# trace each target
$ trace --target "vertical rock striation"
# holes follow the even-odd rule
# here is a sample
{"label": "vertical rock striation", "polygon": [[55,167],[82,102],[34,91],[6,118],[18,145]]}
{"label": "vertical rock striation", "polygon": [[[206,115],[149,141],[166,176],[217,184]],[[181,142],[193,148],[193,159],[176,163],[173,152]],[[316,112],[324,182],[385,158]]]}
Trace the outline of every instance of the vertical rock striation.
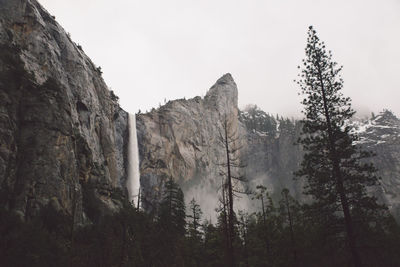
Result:
{"label": "vertical rock striation", "polygon": [[400,119],[395,116],[391,111],[385,110],[383,112],[367,120],[363,121],[354,122],[355,130],[361,139],[356,143],[365,149],[374,153],[375,155],[371,159],[378,171],[377,173],[380,178],[380,185],[369,190],[377,197],[379,201],[387,205],[396,219],[400,220]]}
{"label": "vertical rock striation", "polygon": [[48,12],[35,0],[0,0],[0,174],[1,204],[19,213],[22,217],[27,218],[37,215],[41,207],[49,205],[74,217],[75,223],[84,223],[117,209],[121,204],[119,200],[126,195],[126,147],[128,131],[127,123],[128,115],[118,105],[117,97],[109,91],[101,76],[101,72],[84,53],[80,46],[71,41],[70,37]]}
{"label": "vertical rock striation", "polygon": [[300,135],[301,125],[298,121],[281,118],[275,118],[254,106],[254,109],[240,112],[240,120],[244,127],[244,135],[246,139],[246,148],[242,158],[247,161],[246,172],[246,176],[250,181],[251,187],[254,188],[258,185],[262,185],[266,186],[269,192],[273,195],[274,199],[280,199],[280,193],[283,188],[288,188],[295,197],[300,200],[306,199],[302,193],[303,182],[300,180],[294,181],[294,177],[293,173],[299,169],[303,154],[302,147],[295,145]]}
{"label": "vertical rock striation", "polygon": [[161,197],[161,190],[165,181],[170,178],[174,179],[181,185],[187,199],[194,197],[201,203],[206,215],[213,213],[218,199],[216,191],[221,183],[218,163],[223,159],[224,151],[218,139],[222,121],[226,118],[236,122],[233,128],[238,129],[237,121],[238,111],[237,105],[238,93],[236,84],[230,74],[224,74],[209,90],[204,98],[196,97],[188,100],[182,99],[169,102],[158,109],[145,114],[138,114],[137,120],[140,160],[141,185],[143,189],[144,205],[148,208]]}

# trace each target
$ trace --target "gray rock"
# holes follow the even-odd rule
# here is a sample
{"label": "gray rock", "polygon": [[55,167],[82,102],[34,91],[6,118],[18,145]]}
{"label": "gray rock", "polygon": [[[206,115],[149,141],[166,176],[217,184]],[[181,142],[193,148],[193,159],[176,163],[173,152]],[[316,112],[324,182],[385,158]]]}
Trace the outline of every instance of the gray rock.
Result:
{"label": "gray rock", "polygon": [[380,185],[370,189],[371,193],[375,195],[381,203],[385,203],[389,208],[397,220],[400,221],[400,119],[396,117],[393,113],[387,110],[383,110],[379,115],[364,121],[354,123],[355,129],[361,139],[356,142],[366,150],[373,152],[375,156],[371,158],[371,161],[378,170],[377,174],[380,179]]}
{"label": "gray rock", "polygon": [[2,204],[27,218],[37,215],[41,208],[49,203],[66,213],[73,216],[76,223],[85,223],[86,218],[92,221],[105,214],[118,210],[121,205],[120,199],[125,196],[126,165],[127,121],[127,113],[120,108],[117,101],[104,82],[99,70],[48,12],[35,0],[0,0],[0,186],[2,193]]}
{"label": "gray rock", "polygon": [[137,119],[138,138],[140,158],[141,185],[144,190],[144,205],[149,208],[160,199],[163,185],[167,179],[172,178],[180,184],[185,193],[187,199],[194,197],[202,203],[203,210],[208,214],[213,212],[218,198],[216,191],[221,183],[218,164],[224,157],[224,152],[219,143],[219,133],[221,125],[225,118],[234,122],[234,130],[238,129],[237,87],[230,74],[225,74],[210,89],[204,98],[198,97],[187,100],[182,99],[169,102],[158,109],[145,114],[138,114]]}

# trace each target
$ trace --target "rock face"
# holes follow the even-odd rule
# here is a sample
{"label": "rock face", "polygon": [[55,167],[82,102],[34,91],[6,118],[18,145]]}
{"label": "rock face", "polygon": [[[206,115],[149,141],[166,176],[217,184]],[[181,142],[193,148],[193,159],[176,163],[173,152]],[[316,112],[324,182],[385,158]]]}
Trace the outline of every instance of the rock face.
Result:
{"label": "rock face", "polygon": [[259,109],[255,106],[248,106],[244,111],[240,111],[239,119],[245,129],[246,143],[246,152],[243,156],[243,161],[247,161],[246,168],[246,176],[253,188],[260,184],[266,186],[275,199],[279,199],[282,188],[288,188],[292,194],[299,200],[303,200],[304,196],[302,193],[303,181],[293,181],[294,176],[293,173],[298,170],[303,154],[300,146],[295,145],[300,135],[301,127],[301,123],[297,121],[272,116]]}
{"label": "rock face", "polygon": [[400,222],[400,119],[395,116],[392,112],[385,110],[378,115],[364,121],[354,123],[355,125],[355,130],[358,134],[360,139],[357,143],[362,146],[367,150],[372,151],[375,155],[371,160],[378,170],[377,174],[381,178],[380,182],[380,186],[371,190],[374,194],[381,202],[387,204],[392,213]]}
{"label": "rock face", "polygon": [[[257,109],[253,108],[248,111],[240,113],[240,120],[245,124],[247,129],[249,160],[252,164],[248,174],[249,180],[256,179],[258,183],[266,184],[275,194],[284,187],[288,188],[297,199],[304,200],[305,196],[301,194],[304,181],[300,180],[293,181],[293,172],[299,168],[303,153],[300,146],[293,146],[301,132],[301,123],[293,120],[276,119]],[[380,185],[369,189],[370,193],[376,196],[380,202],[387,205],[396,219],[400,220],[400,121],[392,112],[385,110],[378,115],[366,120],[356,120],[351,123],[360,139],[355,143],[365,150],[373,152],[375,156],[369,159],[378,170],[377,175],[381,178]]]}
{"label": "rock face", "polygon": [[141,184],[143,189],[144,204],[150,209],[155,200],[159,200],[163,183],[170,178],[175,179],[181,186],[185,193],[187,200],[193,197],[202,202],[202,207],[206,212],[212,212],[217,201],[216,190],[221,185],[219,174],[219,162],[224,155],[224,151],[220,144],[219,134],[224,120],[234,121],[233,128],[238,129],[237,119],[238,113],[237,102],[238,96],[237,87],[230,74],[226,74],[217,81],[208,92],[204,98],[198,97],[187,100],[182,99],[169,102],[160,108],[149,113],[137,115],[138,140],[139,144]]}
{"label": "rock face", "polygon": [[127,115],[118,105],[117,97],[109,91],[101,76],[101,72],[84,53],[81,47],[72,42],[69,36],[48,12],[35,0],[0,0],[0,173],[1,205],[16,211],[24,218],[35,216],[44,205],[50,205],[74,217],[76,224],[95,220],[100,216],[118,209],[122,202],[118,200],[126,195],[125,185],[126,175],[126,145],[128,136]]}

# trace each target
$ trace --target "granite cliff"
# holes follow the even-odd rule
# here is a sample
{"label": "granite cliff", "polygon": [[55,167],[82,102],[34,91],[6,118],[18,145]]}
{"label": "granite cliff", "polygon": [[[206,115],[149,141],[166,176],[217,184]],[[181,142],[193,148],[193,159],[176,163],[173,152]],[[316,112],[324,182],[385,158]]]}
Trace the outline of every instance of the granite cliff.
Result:
{"label": "granite cliff", "polygon": [[236,84],[230,74],[225,74],[209,90],[204,98],[196,97],[188,100],[182,99],[169,102],[165,105],[148,113],[137,115],[138,140],[139,144],[141,184],[142,186],[144,203],[147,207],[160,198],[161,189],[165,181],[170,178],[175,179],[182,187],[187,199],[194,197],[202,202],[202,208],[208,213],[212,213],[217,203],[217,191],[221,183],[218,163],[225,157],[218,138],[224,119],[233,121],[233,130],[238,131],[238,110],[237,106],[238,94]]}
{"label": "granite cliff", "polygon": [[400,220],[400,119],[395,116],[390,110],[384,110],[376,116],[374,115],[368,119],[354,122],[354,130],[359,134],[360,139],[357,143],[376,155],[371,159],[378,171],[377,173],[380,178],[380,185],[375,188],[371,188],[371,192],[383,203],[387,205],[396,219]]}
{"label": "granite cliff", "polygon": [[125,183],[126,177],[126,146],[128,135],[128,114],[119,107],[117,97],[108,89],[101,76],[101,72],[84,53],[81,47],[73,42],[70,37],[48,12],[35,0],[0,0],[0,173],[1,205],[20,214],[24,218],[35,216],[43,206],[49,205],[73,217],[75,223],[79,224],[94,221],[102,215],[118,210],[121,205],[121,201],[126,195]]}

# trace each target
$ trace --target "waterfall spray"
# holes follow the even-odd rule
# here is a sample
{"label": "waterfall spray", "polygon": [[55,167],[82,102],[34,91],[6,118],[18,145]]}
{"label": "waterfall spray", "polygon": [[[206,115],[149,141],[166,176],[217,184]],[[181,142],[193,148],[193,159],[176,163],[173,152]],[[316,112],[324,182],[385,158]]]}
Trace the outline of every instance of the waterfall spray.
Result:
{"label": "waterfall spray", "polygon": [[127,188],[129,195],[129,199],[133,205],[138,206],[139,199],[138,199],[140,187],[140,183],[139,160],[139,156],[137,136],[136,125],[136,116],[133,114],[129,114],[129,132],[128,155],[128,171]]}

